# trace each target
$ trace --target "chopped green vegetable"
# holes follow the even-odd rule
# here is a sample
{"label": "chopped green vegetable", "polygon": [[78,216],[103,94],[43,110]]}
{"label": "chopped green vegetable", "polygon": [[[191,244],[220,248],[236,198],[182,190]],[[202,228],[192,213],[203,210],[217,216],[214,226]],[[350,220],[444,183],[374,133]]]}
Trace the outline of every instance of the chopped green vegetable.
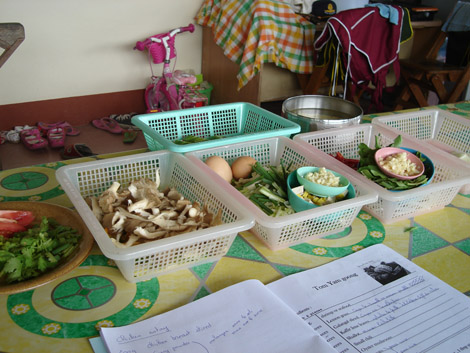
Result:
{"label": "chopped green vegetable", "polygon": [[233,182],[235,187],[261,209],[266,214],[273,217],[277,217],[295,213],[288,201],[287,192],[287,179],[292,163],[286,168],[281,161],[281,166],[276,167],[272,166],[263,167],[258,161],[252,167],[252,177],[238,180]]}
{"label": "chopped green vegetable", "polygon": [[45,272],[57,266],[65,259],[73,253],[78,247],[81,236],[78,231],[70,227],[61,225],[52,218],[43,217],[41,223],[33,226],[26,231],[17,233],[9,238],[0,237],[0,278],[8,283],[17,282],[36,277]]}
{"label": "chopped green vegetable", "polygon": [[411,226],[413,227],[409,227],[405,228],[404,232],[410,232],[418,229],[418,227],[416,226]]}
{"label": "chopped green vegetable", "polygon": [[173,141],[173,143],[180,145],[190,144],[192,143],[203,142],[218,139],[223,138],[223,136],[216,135],[205,138],[197,136],[192,135],[189,135],[185,136],[181,139]]}

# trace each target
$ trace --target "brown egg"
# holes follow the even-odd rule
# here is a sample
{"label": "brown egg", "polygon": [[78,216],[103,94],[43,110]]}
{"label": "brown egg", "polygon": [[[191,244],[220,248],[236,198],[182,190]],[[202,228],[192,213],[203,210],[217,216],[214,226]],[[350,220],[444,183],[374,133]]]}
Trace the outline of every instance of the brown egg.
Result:
{"label": "brown egg", "polygon": [[212,156],[208,158],[207,158],[205,162],[207,166],[220,176],[225,180],[230,183],[232,179],[232,170],[230,166],[227,161],[226,161],[222,158],[218,156]]}
{"label": "brown egg", "polygon": [[241,178],[249,178],[252,172],[252,166],[256,163],[255,159],[249,156],[241,156],[236,159],[232,164],[231,168],[232,170],[233,178],[237,180]]}

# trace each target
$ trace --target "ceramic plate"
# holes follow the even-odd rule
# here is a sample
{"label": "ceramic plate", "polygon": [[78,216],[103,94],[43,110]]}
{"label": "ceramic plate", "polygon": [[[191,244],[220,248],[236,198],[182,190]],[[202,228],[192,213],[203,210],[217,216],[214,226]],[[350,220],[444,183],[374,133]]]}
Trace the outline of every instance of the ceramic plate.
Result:
{"label": "ceramic plate", "polygon": [[36,217],[35,222],[40,222],[43,216],[56,219],[60,224],[74,228],[83,236],[78,249],[67,261],[55,268],[35,278],[12,284],[0,283],[0,294],[10,294],[22,292],[36,288],[52,281],[69,272],[78,266],[86,259],[92,248],[94,240],[91,234],[79,215],[74,211],[62,206],[41,202],[16,201],[12,202],[0,202],[0,210],[24,210],[31,211]]}

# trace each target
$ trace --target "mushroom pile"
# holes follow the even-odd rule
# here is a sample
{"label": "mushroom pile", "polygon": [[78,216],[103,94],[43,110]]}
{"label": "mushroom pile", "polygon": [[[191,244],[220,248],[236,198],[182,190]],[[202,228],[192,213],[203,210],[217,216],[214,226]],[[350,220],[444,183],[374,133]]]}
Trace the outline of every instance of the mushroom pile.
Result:
{"label": "mushroom pile", "polygon": [[158,182],[145,178],[130,182],[127,188],[123,188],[120,183],[115,182],[104,192],[98,197],[89,197],[86,201],[116,246],[121,247],[128,247],[138,244],[210,227],[222,224],[222,213],[220,209],[216,215],[209,211],[206,206],[202,207],[197,201],[193,203],[185,198],[174,188],[167,188],[160,192]]}

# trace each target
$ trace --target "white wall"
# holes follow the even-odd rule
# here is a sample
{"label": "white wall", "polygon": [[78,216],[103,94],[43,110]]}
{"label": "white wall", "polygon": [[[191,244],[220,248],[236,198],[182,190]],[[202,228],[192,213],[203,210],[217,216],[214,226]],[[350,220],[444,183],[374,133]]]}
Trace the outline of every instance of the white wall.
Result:
{"label": "white wall", "polygon": [[[146,53],[133,50],[136,41],[143,40],[149,36],[193,23],[195,16],[203,0],[5,0],[0,0],[0,22],[21,22],[25,28],[26,39],[0,69],[0,105],[131,90],[144,88],[148,82],[151,72]],[[201,69],[202,29],[196,24],[196,32],[180,34],[176,41],[177,55],[176,68],[193,70],[198,74]],[[161,73],[161,65],[153,65],[156,75]]]}

